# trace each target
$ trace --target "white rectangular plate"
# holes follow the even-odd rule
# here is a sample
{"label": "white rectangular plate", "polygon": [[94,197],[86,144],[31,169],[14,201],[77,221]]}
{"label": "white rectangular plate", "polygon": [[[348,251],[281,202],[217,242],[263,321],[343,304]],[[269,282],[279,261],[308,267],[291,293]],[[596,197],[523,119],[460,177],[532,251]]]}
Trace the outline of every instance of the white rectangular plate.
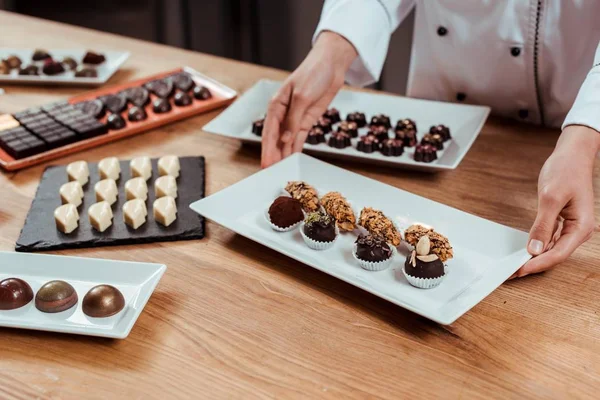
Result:
{"label": "white rectangular plate", "polygon": [[[67,71],[63,73],[51,76],[43,74],[40,69],[40,75],[34,76],[25,76],[19,75],[17,69],[12,70],[9,75],[0,75],[0,83],[28,84],[32,84],[74,85],[99,86],[107,82],[111,76],[115,73],[128,58],[131,53],[120,51],[103,51],[99,49],[94,51],[103,54],[107,60],[99,65],[89,65],[97,70],[98,74],[97,78],[82,78],[74,76],[74,71]],[[37,65],[41,67],[44,62],[32,62],[31,59],[34,49],[0,48],[0,59],[4,59],[12,55],[18,56],[22,61],[22,66],[33,64]],[[81,65],[82,58],[88,50],[84,49],[45,49],[56,61],[60,61],[64,57],[72,57]]]}
{"label": "white rectangular plate", "polygon": [[[76,306],[68,310],[53,314],[40,312],[35,306],[33,301],[20,309],[5,311],[0,309],[0,326],[4,327],[28,329],[95,336],[123,339],[127,337],[166,269],[166,265],[96,259],[6,252],[0,252],[0,280],[13,277],[22,279],[30,285],[35,295],[42,285],[51,280],[62,280],[71,284],[76,290],[79,300]],[[86,293],[93,287],[100,284],[109,284],[119,289],[124,296],[126,304],[124,309],[114,316],[106,318],[89,318],[82,312],[82,301]]]}
{"label": "white rectangular plate", "polygon": [[[398,119],[410,118],[416,121],[420,138],[431,126],[439,124],[447,125],[451,129],[452,140],[445,143],[445,149],[438,152],[438,159],[431,163],[416,162],[413,158],[415,148],[405,148],[404,155],[397,157],[387,157],[378,152],[368,154],[356,150],[357,139],[352,139],[352,147],[341,149],[332,148],[325,143],[315,145],[305,144],[304,148],[306,152],[336,158],[345,158],[363,162],[392,166],[433,171],[455,169],[461,161],[477,137],[490,111],[490,107],[466,105],[423,100],[380,94],[341,90],[331,103],[331,107],[337,108],[343,120],[349,112],[360,111],[366,114],[368,122],[372,116],[381,113],[389,115],[393,126]],[[245,142],[260,143],[261,138],[251,132],[252,122],[264,117],[270,100],[279,88],[282,83],[268,80],[261,80],[251,88],[216,118],[202,128],[208,132],[238,139]],[[359,129],[360,136],[366,134],[368,128]]]}
{"label": "white rectangular plate", "polygon": [[[450,324],[474,306],[501,284],[530,258],[525,248],[527,237],[526,233],[489,221],[330,165],[303,154],[296,154],[277,164],[215,194],[192,204],[191,208],[200,214],[248,238],[423,316],[442,324]],[[321,252],[309,249],[304,243],[299,230],[283,233],[274,232],[265,220],[264,213],[286,184],[290,180],[302,180],[314,186],[321,195],[329,191],[339,191],[359,210],[366,206],[381,210],[403,229],[416,222],[429,225],[447,236],[454,249],[455,258],[448,262],[448,274],[438,287],[427,290],[411,287],[403,275],[402,267],[410,249],[403,244],[389,269],[379,272],[371,272],[362,269],[353,258],[352,249],[356,237],[355,233],[342,234],[331,249]]]}

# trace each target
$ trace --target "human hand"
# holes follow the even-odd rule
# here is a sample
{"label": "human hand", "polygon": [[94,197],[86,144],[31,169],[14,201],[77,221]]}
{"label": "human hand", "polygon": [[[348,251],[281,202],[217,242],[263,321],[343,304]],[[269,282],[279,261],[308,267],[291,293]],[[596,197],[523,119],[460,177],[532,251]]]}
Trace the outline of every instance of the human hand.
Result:
{"label": "human hand", "polygon": [[545,163],[540,173],[538,183],[538,213],[530,233],[528,250],[534,257],[518,270],[512,277],[520,277],[547,270],[564,261],[583,243],[591,238],[596,228],[594,213],[594,196],[592,180],[594,160],[600,145],[600,133],[590,128],[575,125],[566,127],[558,141],[555,150]]}
{"label": "human hand", "polygon": [[287,157],[293,153],[301,151],[309,130],[325,111],[332,100],[344,83],[344,77],[352,62],[356,58],[357,53],[353,46],[345,39],[336,33],[325,31],[320,34],[313,48],[302,63],[286,80],[270,102],[265,121],[262,138],[262,147],[261,164],[263,168],[267,167]]}

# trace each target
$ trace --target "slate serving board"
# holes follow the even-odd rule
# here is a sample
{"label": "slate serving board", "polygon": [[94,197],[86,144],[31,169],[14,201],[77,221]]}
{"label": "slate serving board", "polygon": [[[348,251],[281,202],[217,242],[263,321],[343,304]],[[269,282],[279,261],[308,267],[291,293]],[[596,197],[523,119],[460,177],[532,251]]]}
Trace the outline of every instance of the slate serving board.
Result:
{"label": "slate serving board", "polygon": [[148,197],[147,201],[148,215],[146,223],[135,231],[123,222],[122,207],[126,200],[124,189],[125,182],[130,178],[129,161],[121,161],[121,175],[117,183],[119,194],[117,202],[112,206],[114,216],[112,226],[102,233],[95,230],[90,224],[87,210],[95,201],[94,184],[100,180],[97,163],[89,163],[90,180],[84,187],[84,197],[82,205],[77,208],[80,215],[79,226],[75,231],[67,235],[57,230],[53,215],[54,211],[61,203],[59,192],[60,186],[68,181],[66,170],[66,166],[50,166],[44,172],[19,238],[14,249],[20,252],[31,252],[78,248],[147,243],[164,241],[190,240],[203,238],[205,233],[205,220],[188,207],[191,203],[205,196],[205,157],[180,157],[181,172],[178,178],[177,219],[168,228],[154,221],[152,205],[155,199],[154,182],[158,176],[157,159],[152,159],[153,175],[148,181]]}

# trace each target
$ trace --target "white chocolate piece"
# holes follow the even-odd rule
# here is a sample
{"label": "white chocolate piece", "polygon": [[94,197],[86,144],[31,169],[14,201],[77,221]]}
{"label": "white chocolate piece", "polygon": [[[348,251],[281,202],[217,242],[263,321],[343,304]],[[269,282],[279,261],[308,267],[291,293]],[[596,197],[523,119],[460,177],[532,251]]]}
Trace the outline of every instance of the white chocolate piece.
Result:
{"label": "white chocolate piece", "polygon": [[78,226],[79,216],[76,206],[68,203],[56,208],[54,212],[54,216],[57,227],[58,230],[66,234],[73,232]]}
{"label": "white chocolate piece", "polygon": [[144,178],[139,177],[128,180],[125,184],[125,191],[127,200],[138,199],[142,199],[140,200],[146,201],[148,193],[148,189],[147,184]]}
{"label": "white chocolate piece", "polygon": [[129,226],[134,229],[138,228],[146,222],[147,213],[147,209],[146,205],[144,201],[140,199],[134,199],[126,202],[123,206],[123,215],[125,224]]}
{"label": "white chocolate piece", "polygon": [[66,169],[69,181],[77,181],[82,185],[80,186],[85,186],[89,180],[89,170],[87,162],[83,161],[77,161],[67,165]]}
{"label": "white chocolate piece", "polygon": [[178,178],[180,170],[180,166],[179,157],[172,155],[162,156],[158,161],[158,168],[160,176],[165,176],[167,175],[175,177],[173,178]]}
{"label": "white chocolate piece", "polygon": [[96,203],[89,207],[88,212],[90,222],[91,226],[100,232],[103,232],[112,225],[112,221],[113,215],[112,210],[108,202],[104,201]]}
{"label": "white chocolate piece", "polygon": [[98,167],[99,173],[101,179],[109,179],[118,180],[120,176],[121,170],[119,160],[115,157],[109,157],[103,159],[98,163]]}
{"label": "white chocolate piece", "polygon": [[175,177],[170,175],[166,175],[160,177],[156,180],[154,185],[155,189],[155,197],[160,198],[166,196],[170,196],[177,199],[177,185]]}
{"label": "white chocolate piece", "polygon": [[64,184],[61,186],[59,192],[61,199],[62,204],[72,204],[76,207],[78,207],[82,204],[82,200],[84,196],[84,193],[81,184],[77,181],[73,181]]}
{"label": "white chocolate piece", "polygon": [[117,201],[118,191],[117,186],[115,180],[111,179],[103,179],[95,184],[94,188],[97,202],[105,201],[112,205]]}
{"label": "white chocolate piece", "polygon": [[139,157],[131,160],[130,163],[130,169],[131,177],[141,177],[145,180],[148,180],[152,175],[152,169],[151,162],[149,157]]}
{"label": "white chocolate piece", "polygon": [[158,199],[154,201],[153,207],[153,211],[154,219],[159,223],[167,227],[173,223],[176,219],[177,209],[174,197],[169,196],[165,196]]}

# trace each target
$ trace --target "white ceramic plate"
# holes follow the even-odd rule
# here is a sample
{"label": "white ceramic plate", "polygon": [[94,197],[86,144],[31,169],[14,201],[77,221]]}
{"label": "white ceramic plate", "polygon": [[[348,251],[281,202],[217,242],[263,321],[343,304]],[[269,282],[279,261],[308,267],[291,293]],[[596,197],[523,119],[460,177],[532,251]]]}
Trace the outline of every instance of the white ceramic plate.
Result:
{"label": "white ceramic plate", "polygon": [[[98,73],[98,77],[92,78],[74,77],[74,71],[67,71],[63,73],[51,76],[43,74],[40,69],[40,75],[34,76],[24,76],[18,74],[18,70],[14,69],[8,75],[0,75],[0,82],[20,84],[34,84],[73,85],[99,86],[107,82],[111,76],[115,73],[128,58],[130,54],[129,52],[115,51],[104,51],[99,49],[91,51],[103,54],[106,58],[104,63],[97,65],[85,65],[95,68]],[[0,48],[0,59],[4,59],[12,55],[18,56],[22,61],[22,66],[33,64],[41,67],[44,62],[32,62],[31,59],[34,49]],[[80,66],[83,57],[88,50],[84,49],[45,49],[56,61],[60,61],[64,57],[68,56],[74,58]]]}
{"label": "white ceramic plate", "polygon": [[[6,311],[0,309],[0,326],[4,327],[28,329],[86,335],[123,339],[127,337],[166,269],[165,265],[73,257],[4,252],[0,252],[0,280],[13,277],[21,279],[29,283],[35,295],[42,285],[51,280],[63,280],[71,284],[76,290],[79,300],[77,305],[69,310],[53,314],[41,312],[35,308],[34,301],[19,309]],[[114,316],[106,318],[89,318],[82,312],[82,300],[89,289],[100,284],[109,284],[119,289],[124,296],[126,304],[124,309]]]}
{"label": "white ceramic plate", "polygon": [[[397,157],[387,157],[378,152],[368,154],[356,150],[357,139],[352,139],[352,146],[345,149],[330,148],[325,142],[317,145],[305,144],[305,152],[337,158],[346,158],[358,161],[400,167],[433,171],[455,169],[461,161],[477,137],[490,111],[490,107],[454,104],[387,95],[341,90],[330,105],[338,109],[343,120],[349,112],[360,111],[366,114],[368,122],[373,115],[381,113],[389,115],[393,126],[399,119],[410,118],[416,121],[420,139],[432,125],[443,124],[450,128],[453,139],[445,144],[445,149],[438,152],[438,159],[431,163],[416,162],[413,158],[415,148],[405,148],[404,155]],[[282,83],[268,80],[261,80],[251,88],[216,118],[202,128],[207,132],[235,138],[245,142],[260,143],[260,138],[251,132],[252,122],[264,117],[269,101],[279,88]],[[359,129],[360,136],[366,134],[368,128]]]}
{"label": "white ceramic plate", "polygon": [[[478,303],[500,285],[530,258],[525,248],[527,237],[526,233],[489,221],[330,165],[303,154],[297,154],[211,196],[192,204],[191,208],[200,214],[248,238],[423,316],[442,324],[450,324]],[[274,232],[265,220],[264,211],[280,193],[289,180],[303,180],[315,187],[321,195],[329,191],[340,191],[358,211],[367,205],[381,210],[403,229],[416,222],[430,225],[448,237],[454,249],[455,257],[448,262],[448,274],[438,287],[427,290],[411,287],[403,275],[402,267],[410,249],[402,245],[389,269],[379,272],[362,270],[353,257],[352,251],[355,233],[342,234],[331,249],[321,252],[311,250],[304,243],[299,230],[283,233]]]}

